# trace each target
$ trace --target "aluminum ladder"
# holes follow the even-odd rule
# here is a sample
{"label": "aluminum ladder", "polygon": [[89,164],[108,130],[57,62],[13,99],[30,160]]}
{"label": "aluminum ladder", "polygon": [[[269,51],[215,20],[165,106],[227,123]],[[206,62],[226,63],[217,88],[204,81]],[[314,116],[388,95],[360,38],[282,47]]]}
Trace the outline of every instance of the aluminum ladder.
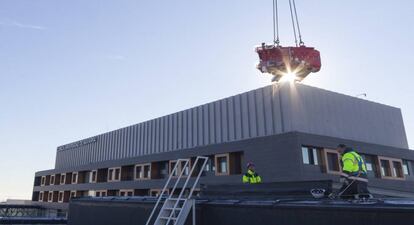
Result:
{"label": "aluminum ladder", "polygon": [[[198,156],[191,167],[190,163],[191,159],[178,159],[164,187],[158,197],[158,199],[145,225],[184,225],[185,222],[192,208],[193,211],[193,225],[195,225],[195,200],[191,198],[207,163],[209,159],[208,157]],[[156,211],[163,198],[165,200],[153,224],[152,222],[151,222]],[[178,196],[173,196],[178,185],[181,181],[185,181]],[[189,185],[189,182],[191,178],[195,179],[191,187],[187,196],[185,196],[185,192]],[[171,184],[169,183],[174,183],[169,195],[167,192]],[[185,171],[191,171],[187,174],[184,174]],[[181,166],[183,162],[185,166]],[[177,168],[181,168],[180,172]],[[196,172],[196,168],[200,170]],[[196,166],[201,165],[200,168]]]}

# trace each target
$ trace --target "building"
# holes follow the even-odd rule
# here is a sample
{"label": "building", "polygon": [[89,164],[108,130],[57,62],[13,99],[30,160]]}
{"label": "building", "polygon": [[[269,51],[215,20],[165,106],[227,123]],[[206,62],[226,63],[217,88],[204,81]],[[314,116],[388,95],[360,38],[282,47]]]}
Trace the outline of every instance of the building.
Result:
{"label": "building", "polygon": [[158,195],[177,158],[193,158],[199,155],[210,156],[210,161],[200,182],[206,184],[236,184],[241,182],[241,176],[245,171],[245,166],[248,161],[253,161],[264,182],[297,181],[305,181],[330,179],[337,182],[338,174],[341,170],[338,154],[333,150],[340,142],[356,148],[365,158],[370,180],[369,187],[373,193],[388,196],[414,196],[414,177],[413,173],[414,152],[409,150],[402,117],[401,109],[301,84],[283,83],[268,86],[134,125],[61,146],[57,148],[55,169],[36,172],[35,176],[32,200],[51,207],[66,207],[71,197],[88,196],[129,196]]}

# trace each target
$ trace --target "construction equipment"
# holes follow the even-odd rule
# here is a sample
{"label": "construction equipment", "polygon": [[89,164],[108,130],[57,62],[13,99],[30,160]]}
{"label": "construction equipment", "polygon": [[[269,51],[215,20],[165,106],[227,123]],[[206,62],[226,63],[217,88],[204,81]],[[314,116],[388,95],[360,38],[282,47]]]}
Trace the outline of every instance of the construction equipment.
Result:
{"label": "construction equipment", "polygon": [[[193,225],[195,225],[195,200],[191,198],[208,161],[208,157],[198,156],[191,167],[191,159],[178,159],[166,183],[163,188],[153,209],[147,221],[146,225],[184,225],[191,210],[193,211]],[[164,200],[163,204],[154,222],[152,223],[153,216],[158,209],[158,205]],[[182,181],[184,181],[184,185],[180,186],[181,190],[177,196],[173,196]],[[194,179],[192,185],[189,184],[190,179]],[[187,189],[189,191],[187,195],[185,194]],[[170,184],[172,180],[174,180],[173,184]],[[171,191],[167,195],[167,190]],[[170,190],[171,185],[174,185]],[[189,185],[192,187],[188,189]]]}
{"label": "construction equipment", "polygon": [[314,47],[306,47],[302,39],[296,7],[295,0],[289,0],[290,11],[295,41],[295,46],[287,47],[281,47],[279,37],[278,12],[278,0],[273,0],[273,43],[269,45],[262,43],[260,47],[256,47],[256,52],[258,53],[260,61],[257,67],[262,73],[271,73],[274,77],[271,81],[279,81],[283,77],[293,77],[294,80],[301,81],[308,75],[319,71],[321,67],[320,53]]}

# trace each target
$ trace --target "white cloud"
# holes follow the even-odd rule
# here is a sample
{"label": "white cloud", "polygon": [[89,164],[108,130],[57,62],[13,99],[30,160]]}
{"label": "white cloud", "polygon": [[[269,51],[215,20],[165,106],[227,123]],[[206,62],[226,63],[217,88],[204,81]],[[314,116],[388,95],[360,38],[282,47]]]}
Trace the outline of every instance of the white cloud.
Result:
{"label": "white cloud", "polygon": [[15,21],[0,21],[0,26],[7,27],[12,27],[24,29],[44,30],[48,29],[47,28],[43,26],[36,25],[30,24],[25,24]]}

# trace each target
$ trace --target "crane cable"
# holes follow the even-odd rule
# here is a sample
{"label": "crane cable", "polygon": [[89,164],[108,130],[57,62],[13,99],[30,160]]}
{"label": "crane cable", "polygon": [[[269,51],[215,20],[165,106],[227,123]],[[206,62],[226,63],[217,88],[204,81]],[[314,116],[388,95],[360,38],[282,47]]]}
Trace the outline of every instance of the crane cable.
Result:
{"label": "crane cable", "polygon": [[280,42],[279,37],[279,30],[278,13],[278,0],[273,0],[273,40],[275,45],[278,46],[279,46]]}
{"label": "crane cable", "polygon": [[[295,41],[296,46],[298,46],[298,42],[296,32],[296,28],[297,26],[297,30],[299,39],[299,45],[302,46],[304,45],[304,42],[303,42],[301,33],[300,28],[298,17],[297,13],[295,0],[289,0],[289,4],[290,8],[291,17],[293,29]],[[296,27],[295,24],[295,19],[296,21]]]}

